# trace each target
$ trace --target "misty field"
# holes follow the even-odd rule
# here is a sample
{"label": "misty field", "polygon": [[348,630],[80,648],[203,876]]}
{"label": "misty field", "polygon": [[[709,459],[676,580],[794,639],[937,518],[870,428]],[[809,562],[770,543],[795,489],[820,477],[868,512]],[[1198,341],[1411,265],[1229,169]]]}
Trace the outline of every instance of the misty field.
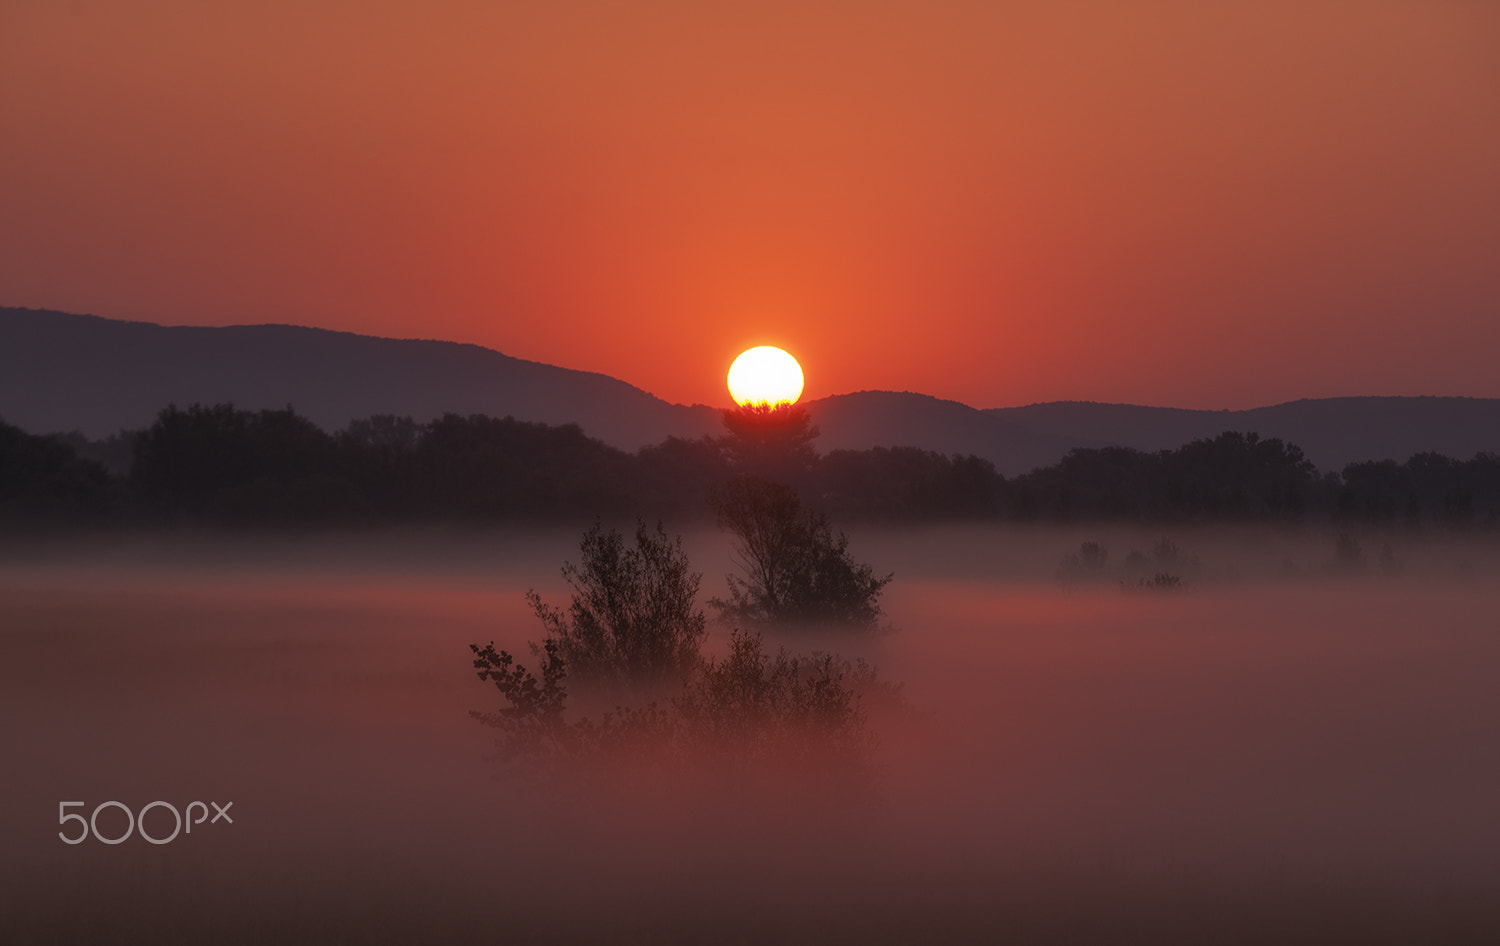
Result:
{"label": "misty field", "polygon": [[[509,781],[489,755],[493,734],[468,713],[495,707],[496,691],[475,678],[468,644],[493,641],[520,654],[542,633],[522,594],[564,600],[558,565],[577,554],[577,531],[105,540],[6,547],[0,554],[1,925],[6,942],[403,942],[441,938],[493,942],[1418,941],[1495,940],[1500,926],[1500,547],[1480,540],[1243,531],[1157,532],[978,529],[853,533],[853,552],[895,578],[883,597],[891,634],[781,642],[864,657],[903,688],[904,706],[868,706],[870,727],[879,735],[877,782],[868,796],[844,802],[789,785],[718,794],[669,771],[548,788]],[[101,802],[232,802],[233,823],[204,824],[164,845],[59,840],[58,802],[77,800],[87,814]],[[732,554],[724,536],[698,531],[685,537],[706,596],[722,593]],[[122,832],[125,816],[106,810],[99,831]],[[724,647],[728,629],[712,627],[709,649]]]}

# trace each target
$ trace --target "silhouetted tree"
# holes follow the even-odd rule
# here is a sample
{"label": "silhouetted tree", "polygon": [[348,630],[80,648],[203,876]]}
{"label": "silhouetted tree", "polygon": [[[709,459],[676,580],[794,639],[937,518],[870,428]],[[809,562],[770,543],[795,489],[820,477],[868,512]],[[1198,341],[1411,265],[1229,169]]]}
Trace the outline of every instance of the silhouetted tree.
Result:
{"label": "silhouetted tree", "polygon": [[1195,441],[1177,450],[1164,450],[1154,454],[1121,447],[1071,450],[1056,465],[1032,471],[1014,481],[1016,516],[1047,515],[1057,519],[1099,520],[1137,518],[1166,521],[1183,519],[1290,520],[1303,516],[1306,496],[1318,486],[1315,469],[1296,446],[1230,431],[1210,440]]}
{"label": "silhouetted tree", "polygon": [[999,511],[999,501],[1005,482],[988,460],[973,456],[947,456],[910,447],[877,447],[864,451],[835,450],[820,458],[808,480],[822,507],[837,514],[893,519],[916,518],[985,518]]}
{"label": "silhouetted tree", "polygon": [[618,515],[630,511],[631,456],[586,436],[577,425],[556,426],[476,415],[447,414],[427,424],[414,450],[414,503],[422,512],[446,518],[491,519]]}
{"label": "silhouetted tree", "polygon": [[622,686],[654,688],[687,679],[698,666],[700,646],[706,634],[706,617],[694,605],[702,574],[691,571],[680,538],[669,539],[659,523],[654,532],[639,522],[632,548],[618,531],[597,524],[586,532],[580,545],[581,563],[565,562],[561,572],[574,593],[566,611],[547,605],[533,589],[525,596],[546,629],[548,639],[557,641],[558,654],[577,676]]}
{"label": "silhouetted tree", "polygon": [[114,485],[105,469],[97,462],[80,458],[69,444],[55,438],[32,435],[0,421],[0,523],[33,526],[56,524],[82,524],[102,522],[108,516],[114,497]]}
{"label": "silhouetted tree", "polygon": [[848,538],[842,533],[834,533],[825,515],[803,508],[794,490],[785,485],[747,474],[714,489],[711,502],[720,526],[729,530],[737,539],[737,549],[746,577],[728,576],[729,600],[714,599],[710,602],[728,619],[760,624],[786,624],[822,622],[865,628],[875,628],[881,614],[878,598],[893,576],[875,577],[871,565],[855,562],[847,550]]}
{"label": "silhouetted tree", "polygon": [[661,444],[643,446],[635,456],[641,506],[659,515],[694,515],[706,508],[711,486],[728,478],[732,472],[720,441],[707,437],[694,440],[668,437]]}
{"label": "silhouetted tree", "polygon": [[720,441],[725,458],[735,472],[782,480],[800,481],[818,460],[812,444],[819,433],[806,409],[800,405],[755,403],[723,411],[722,421],[729,434]]}
{"label": "silhouetted tree", "polygon": [[[450,414],[429,422],[385,415],[358,420],[333,437],[291,411],[245,411],[226,404],[165,409],[150,429],[93,442],[77,433],[43,438],[63,452],[11,436],[7,519],[56,520],[63,506],[130,521],[154,518],[241,524],[425,520],[590,520],[598,516],[681,516],[701,513],[712,485],[744,472],[789,485],[835,516],[926,519],[1007,517],[1018,520],[1257,521],[1332,520],[1350,529],[1500,529],[1500,458],[1482,452],[1466,462],[1434,454],[1350,464],[1339,473],[1318,473],[1295,445],[1232,431],[1154,454],[1121,447],[1071,450],[1056,464],[1007,480],[988,461],[901,447],[813,452],[814,429],[805,408],[756,406],[725,412],[726,436],[693,440],[671,438],[630,455],[587,436],[579,427]],[[106,462],[104,478],[84,464],[89,458]],[[123,483],[107,472],[129,467]]]}
{"label": "silhouetted tree", "polygon": [[91,440],[77,430],[64,434],[52,435],[53,438],[70,446],[79,458],[99,463],[112,476],[128,476],[134,460],[135,443],[140,431],[121,431],[100,440]]}
{"label": "silhouetted tree", "polygon": [[424,427],[409,416],[385,415],[372,415],[371,417],[352,421],[343,433],[344,438],[359,445],[400,451],[414,449],[424,434]]}
{"label": "silhouetted tree", "polygon": [[313,521],[346,517],[361,510],[364,504],[355,483],[340,475],[334,439],[291,410],[239,411],[229,403],[208,407],[194,405],[183,411],[171,405],[160,413],[155,423],[137,438],[130,484],[145,502],[168,515],[236,522]]}

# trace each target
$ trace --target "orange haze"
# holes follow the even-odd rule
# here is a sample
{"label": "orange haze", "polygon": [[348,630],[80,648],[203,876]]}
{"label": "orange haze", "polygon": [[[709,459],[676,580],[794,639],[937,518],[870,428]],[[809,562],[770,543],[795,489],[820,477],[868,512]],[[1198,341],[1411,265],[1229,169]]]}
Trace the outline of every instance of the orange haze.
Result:
{"label": "orange haze", "polygon": [[723,377],[734,354],[760,343],[787,348],[808,368],[808,398],[861,389],[912,389],[986,406],[1069,398],[1231,408],[1331,394],[1500,394],[1500,5],[1466,0],[1200,3],[912,2],[367,3],[241,2],[41,3],[0,4],[0,302],[178,324],[293,322],[376,334],[474,341],[520,357],[610,373],[674,401],[728,404]]}

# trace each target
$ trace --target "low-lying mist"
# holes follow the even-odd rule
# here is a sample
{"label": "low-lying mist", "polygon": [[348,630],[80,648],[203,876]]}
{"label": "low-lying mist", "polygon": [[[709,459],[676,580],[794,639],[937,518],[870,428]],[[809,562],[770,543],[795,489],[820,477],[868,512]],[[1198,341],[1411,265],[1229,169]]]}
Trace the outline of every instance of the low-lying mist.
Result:
{"label": "low-lying mist", "polygon": [[[1491,940],[1500,930],[1500,821],[1492,812],[1500,790],[1500,547],[1483,537],[1256,530],[994,529],[854,530],[850,551],[895,578],[883,594],[885,632],[859,635],[812,630],[767,637],[767,645],[867,659],[902,697],[864,706],[878,744],[869,792],[815,791],[787,772],[734,783],[669,766],[582,768],[561,785],[514,778],[492,759],[494,733],[469,715],[500,707],[495,689],[476,678],[469,644],[493,641],[527,663],[544,630],[522,596],[529,587],[557,604],[568,598],[558,567],[579,553],[574,531],[360,533],[289,538],[127,537],[0,550],[1,911],[7,941],[283,942],[480,940],[508,942],[1407,941]],[[58,803],[83,800],[85,816],[110,799],[138,813],[152,801],[232,803],[233,823],[206,823],[164,845],[61,841]],[[727,537],[707,530],[684,537],[707,599],[737,566]],[[106,837],[125,831],[125,814],[105,808],[96,827]],[[711,625],[707,653],[726,653],[730,629]],[[152,834],[170,833],[171,814],[149,814]]]}

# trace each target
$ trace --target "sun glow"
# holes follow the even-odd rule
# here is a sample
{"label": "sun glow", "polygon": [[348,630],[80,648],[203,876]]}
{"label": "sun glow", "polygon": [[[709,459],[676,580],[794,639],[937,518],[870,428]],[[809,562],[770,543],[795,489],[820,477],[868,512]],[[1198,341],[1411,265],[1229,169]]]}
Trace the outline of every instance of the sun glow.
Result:
{"label": "sun glow", "polygon": [[786,352],[776,347],[762,346],[745,351],[737,357],[729,370],[728,387],[736,403],[742,406],[753,404],[792,404],[800,397],[804,384],[803,373],[796,360]]}

